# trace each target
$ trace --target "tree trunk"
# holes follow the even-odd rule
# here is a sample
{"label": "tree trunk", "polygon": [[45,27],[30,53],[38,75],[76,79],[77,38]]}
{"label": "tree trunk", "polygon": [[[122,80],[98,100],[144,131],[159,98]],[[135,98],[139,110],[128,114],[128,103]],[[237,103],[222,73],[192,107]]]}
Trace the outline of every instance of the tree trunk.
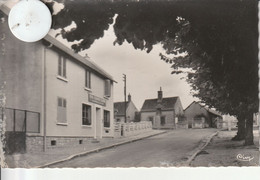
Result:
{"label": "tree trunk", "polygon": [[237,122],[238,128],[237,135],[231,139],[234,141],[238,141],[246,139],[245,138],[245,133],[246,129],[244,128],[246,128],[245,123],[245,118],[242,116],[243,117],[239,116],[238,117],[238,124]]}
{"label": "tree trunk", "polygon": [[247,115],[246,122],[246,131],[245,142],[244,144],[245,146],[254,145],[253,130],[253,113],[249,113],[251,114],[248,116]]}

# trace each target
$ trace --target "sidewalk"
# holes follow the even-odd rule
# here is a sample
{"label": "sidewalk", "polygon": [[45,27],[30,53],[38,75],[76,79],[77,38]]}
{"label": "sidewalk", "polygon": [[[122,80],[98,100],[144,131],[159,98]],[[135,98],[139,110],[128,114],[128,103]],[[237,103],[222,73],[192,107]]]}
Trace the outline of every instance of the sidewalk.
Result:
{"label": "sidewalk", "polygon": [[208,146],[201,151],[191,163],[192,168],[193,167],[197,167],[201,166],[206,167],[210,167],[231,166],[259,166],[259,135],[258,130],[254,130],[254,141],[255,145],[249,146],[243,146],[244,141],[231,141],[231,138],[235,136],[237,131],[236,130],[234,131],[220,131],[217,136],[213,137],[212,141],[208,144]]}
{"label": "sidewalk", "polygon": [[72,147],[60,148],[49,150],[45,152],[33,153],[20,154],[10,155],[6,155],[5,157],[9,168],[33,168],[48,167],[48,165],[69,160],[79,156],[87,155],[88,154],[93,153],[104,150],[105,149],[111,148],[128,143],[136,141],[153,136],[161,134],[166,133],[166,131],[158,130],[151,130],[151,131],[133,136],[128,137],[112,138],[105,138],[100,141],[101,142],[95,143],[88,143],[82,146]]}

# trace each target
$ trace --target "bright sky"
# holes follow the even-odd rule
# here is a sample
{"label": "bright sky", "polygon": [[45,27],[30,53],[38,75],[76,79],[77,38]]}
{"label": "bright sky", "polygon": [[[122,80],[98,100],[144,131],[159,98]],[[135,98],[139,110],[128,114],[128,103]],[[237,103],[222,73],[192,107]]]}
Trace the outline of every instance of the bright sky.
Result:
{"label": "bright sky", "polygon": [[166,63],[160,59],[159,54],[160,52],[164,52],[160,45],[156,45],[149,54],[144,51],[134,49],[134,47],[126,42],[122,46],[116,45],[114,47],[113,43],[116,38],[114,34],[112,24],[107,32],[106,30],[104,37],[95,41],[93,45],[86,51],[91,60],[100,66],[106,71],[112,75],[117,82],[114,87],[114,101],[124,101],[124,89],[123,74],[126,74],[127,78],[127,95],[129,92],[132,96],[132,100],[139,110],[140,109],[145,99],[157,98],[157,92],[161,86],[162,88],[164,97],[180,96],[183,108],[186,108],[194,99],[190,93],[190,87],[184,79],[179,79],[185,75],[171,75],[171,65]]}

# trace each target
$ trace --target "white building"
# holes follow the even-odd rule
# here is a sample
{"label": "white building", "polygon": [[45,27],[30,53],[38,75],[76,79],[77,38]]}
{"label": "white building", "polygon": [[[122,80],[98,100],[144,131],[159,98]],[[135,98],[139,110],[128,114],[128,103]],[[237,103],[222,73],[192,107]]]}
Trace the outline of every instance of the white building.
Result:
{"label": "white building", "polygon": [[[4,90],[6,98],[6,107],[5,111],[7,127],[7,136],[17,134],[15,139],[20,142],[11,142],[22,144],[22,150],[38,151],[43,149],[61,146],[79,145],[90,139],[99,139],[105,137],[113,137],[113,119],[114,115],[113,108],[113,85],[114,81],[112,77],[97,65],[77,54],[56,39],[48,35],[42,40],[34,43],[25,43],[15,38],[11,33],[8,27],[7,20],[7,15],[9,10],[5,5],[0,6],[0,41],[1,46],[0,57],[0,85],[5,84]],[[9,144],[11,149],[15,147]],[[18,150],[9,150],[13,152]]]}

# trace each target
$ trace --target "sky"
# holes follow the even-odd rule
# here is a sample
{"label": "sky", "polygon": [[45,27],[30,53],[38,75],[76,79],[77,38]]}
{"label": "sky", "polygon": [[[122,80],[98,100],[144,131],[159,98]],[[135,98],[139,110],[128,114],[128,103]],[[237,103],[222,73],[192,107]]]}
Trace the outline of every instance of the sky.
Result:
{"label": "sky", "polygon": [[162,86],[163,97],[168,97],[179,96],[184,109],[185,108],[196,99],[191,96],[190,87],[184,79],[180,79],[186,75],[175,75],[171,74],[172,70],[171,65],[166,63],[160,59],[159,54],[160,52],[164,52],[160,44],[156,45],[150,53],[143,51],[134,49],[134,47],[126,42],[122,46],[112,44],[116,38],[114,34],[112,24],[109,29],[105,33],[103,38],[96,40],[86,52],[92,61],[99,65],[101,67],[107,72],[112,75],[117,82],[114,86],[114,102],[124,101],[124,89],[123,74],[126,74],[127,78],[127,95],[130,93],[134,103],[139,110],[142,106],[145,99],[150,99],[157,98],[157,92]]}

